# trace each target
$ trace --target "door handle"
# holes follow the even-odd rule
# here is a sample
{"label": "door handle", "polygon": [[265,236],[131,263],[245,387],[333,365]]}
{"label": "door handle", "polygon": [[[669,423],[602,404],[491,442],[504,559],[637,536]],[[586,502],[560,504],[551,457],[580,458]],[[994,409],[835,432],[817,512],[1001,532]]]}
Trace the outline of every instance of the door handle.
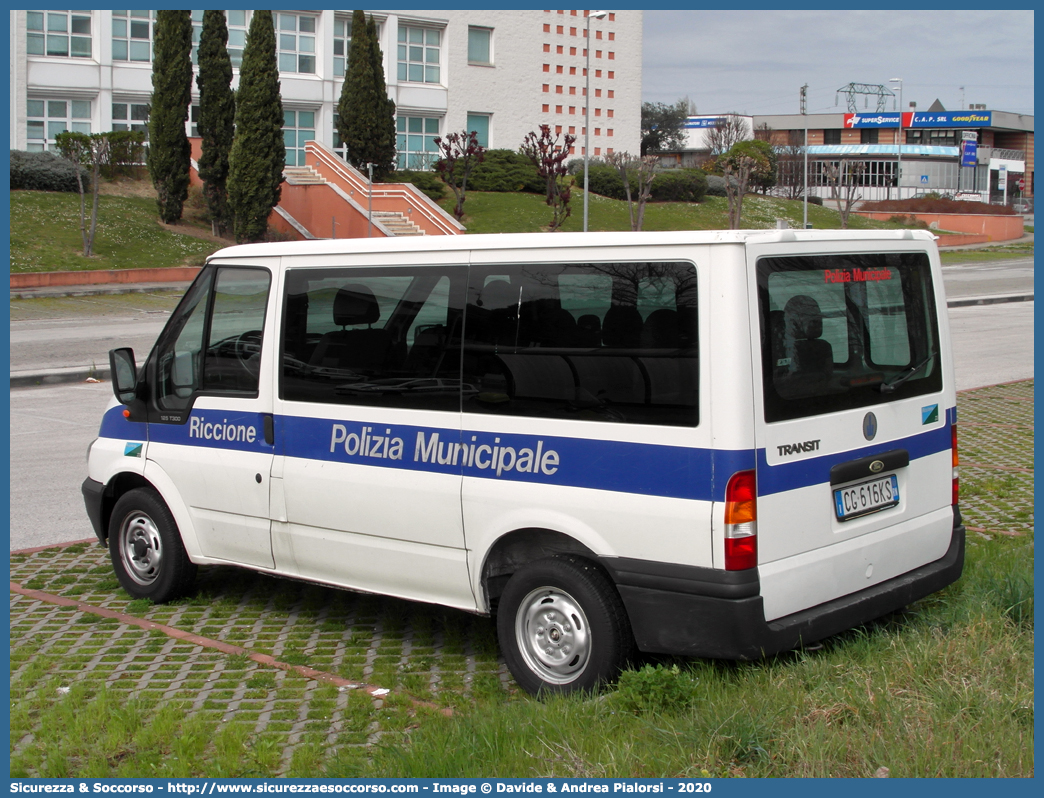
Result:
{"label": "door handle", "polygon": [[274,417],[270,414],[263,414],[263,428],[264,442],[269,445],[274,445],[275,440],[274,427]]}

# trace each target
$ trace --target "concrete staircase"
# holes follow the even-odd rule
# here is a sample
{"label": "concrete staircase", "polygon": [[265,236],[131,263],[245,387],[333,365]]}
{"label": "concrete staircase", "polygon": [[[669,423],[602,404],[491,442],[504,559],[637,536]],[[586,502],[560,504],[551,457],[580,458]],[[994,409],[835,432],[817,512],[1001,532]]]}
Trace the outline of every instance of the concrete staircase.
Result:
{"label": "concrete staircase", "polygon": [[426,235],[420,227],[409,220],[406,216],[401,213],[388,211],[374,211],[372,215],[374,221],[380,222],[393,236],[415,236]]}
{"label": "concrete staircase", "polygon": [[327,181],[317,172],[312,167],[306,166],[299,166],[293,167],[287,166],[283,171],[285,182],[291,185],[324,185]]}

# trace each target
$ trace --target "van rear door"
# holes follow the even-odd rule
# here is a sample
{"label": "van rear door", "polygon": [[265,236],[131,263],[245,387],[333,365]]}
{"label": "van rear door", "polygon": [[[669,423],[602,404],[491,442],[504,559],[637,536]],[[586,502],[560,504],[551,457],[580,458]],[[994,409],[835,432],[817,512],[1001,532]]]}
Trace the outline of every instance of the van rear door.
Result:
{"label": "van rear door", "polygon": [[755,372],[758,511],[758,568],[768,621],[874,585],[944,556],[954,527],[951,503],[951,430],[955,400],[945,304],[934,243],[922,240],[855,239],[842,234],[834,239],[778,244],[748,244],[748,268],[751,287]]}

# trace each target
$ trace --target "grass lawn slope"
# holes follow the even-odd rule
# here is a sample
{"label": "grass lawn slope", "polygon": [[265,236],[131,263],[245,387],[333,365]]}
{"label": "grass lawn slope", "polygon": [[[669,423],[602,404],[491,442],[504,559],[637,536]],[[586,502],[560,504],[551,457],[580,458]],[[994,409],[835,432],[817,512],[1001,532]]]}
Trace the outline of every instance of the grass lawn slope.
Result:
{"label": "grass lawn slope", "polygon": [[[11,273],[142,268],[195,265],[201,265],[207,255],[228,243],[210,236],[208,231],[185,222],[172,228],[184,228],[185,232],[173,232],[171,227],[159,224],[155,199],[138,196],[101,196],[92,258],[84,258],[80,221],[80,199],[79,194],[35,191],[12,191],[10,196]],[[89,225],[90,200],[88,196],[88,221]]]}

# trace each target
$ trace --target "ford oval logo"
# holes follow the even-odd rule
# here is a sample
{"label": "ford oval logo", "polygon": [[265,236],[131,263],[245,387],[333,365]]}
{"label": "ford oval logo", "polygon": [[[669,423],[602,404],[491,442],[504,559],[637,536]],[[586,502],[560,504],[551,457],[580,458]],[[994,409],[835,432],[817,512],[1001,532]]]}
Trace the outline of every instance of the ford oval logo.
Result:
{"label": "ford oval logo", "polygon": [[862,430],[865,440],[873,440],[877,433],[878,426],[876,417],[873,412],[868,412],[863,419]]}
{"label": "ford oval logo", "polygon": [[872,473],[878,473],[883,470],[885,466],[883,462],[879,460],[875,460],[870,464],[869,468]]}

